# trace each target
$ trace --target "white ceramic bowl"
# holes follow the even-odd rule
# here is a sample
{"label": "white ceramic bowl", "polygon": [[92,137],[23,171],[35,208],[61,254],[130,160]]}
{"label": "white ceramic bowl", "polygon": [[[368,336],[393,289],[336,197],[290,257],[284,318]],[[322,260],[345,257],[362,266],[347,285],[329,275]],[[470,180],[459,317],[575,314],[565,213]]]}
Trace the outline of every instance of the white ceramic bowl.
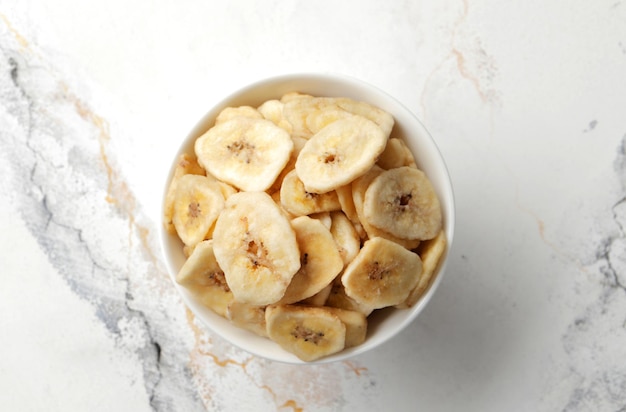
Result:
{"label": "white ceramic bowl", "polygon": [[[296,91],[317,96],[346,97],[367,102],[389,112],[394,116],[395,124],[392,135],[403,138],[414,155],[418,166],[430,179],[439,197],[443,212],[443,222],[449,246],[453,239],[455,211],[452,187],[446,165],[434,141],[419,120],[405,107],[386,93],[368,84],[352,78],[331,74],[292,74],[262,80],[243,88],[227,97],[211,109],[195,126],[183,141],[178,153],[173,153],[171,169],[165,187],[169,184],[177,157],[183,153],[193,153],[193,142],[212,126],[217,115],[224,107],[246,105],[257,106],[267,100],[280,98],[284,93]],[[304,363],[292,354],[285,351],[274,342],[237,327],[196,302],[186,290],[175,282],[175,277],[185,260],[180,239],[161,229],[162,246],[168,270],[175,286],[190,309],[207,327],[230,343],[255,355],[272,360],[296,364]],[[427,292],[415,306],[404,310],[389,308],[377,311],[368,318],[368,334],[365,342],[359,346],[347,349],[337,354],[323,358],[313,363],[327,363],[346,359],[370,350],[382,344],[400,332],[416,318],[432,297],[441,281],[446,266],[447,252],[435,278]]]}

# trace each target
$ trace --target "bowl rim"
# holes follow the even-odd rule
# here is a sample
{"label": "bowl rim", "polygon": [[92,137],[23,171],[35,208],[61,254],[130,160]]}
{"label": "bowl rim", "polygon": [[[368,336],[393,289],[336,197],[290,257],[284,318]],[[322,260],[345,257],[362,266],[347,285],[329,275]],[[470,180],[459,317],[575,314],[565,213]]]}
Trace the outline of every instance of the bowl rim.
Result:
{"label": "bowl rim", "polygon": [[[227,95],[211,106],[181,141],[170,165],[162,192],[159,221],[159,242],[169,276],[186,306],[209,330],[230,344],[250,354],[273,361],[290,364],[322,364],[343,361],[378,347],[400,333],[419,316],[439,287],[447,267],[453,242],[456,217],[454,193],[450,174],[441,152],[432,136],[417,116],[396,98],[374,85],[354,77],[331,72],[299,72],[266,77],[252,82]],[[276,343],[235,326],[223,318],[197,303],[185,289],[175,281],[176,274],[182,262],[182,243],[166,230],[162,221],[167,190],[175,169],[176,161],[182,153],[193,152],[193,142],[212,125],[218,113],[228,106],[249,105],[255,106],[269,99],[266,93],[274,93],[274,98],[280,98],[287,90],[321,96],[350,97],[367,95],[371,98],[356,97],[390,112],[396,121],[392,135],[398,134],[396,129],[408,122],[418,129],[410,132],[419,138],[415,140],[405,141],[413,153],[420,168],[425,166],[427,177],[434,170],[438,173],[433,184],[442,205],[444,229],[446,234],[447,246],[434,278],[426,292],[413,307],[406,309],[389,308],[378,311],[383,318],[387,318],[386,312],[402,310],[409,313],[398,321],[383,335],[375,335],[375,339],[370,335],[371,330],[368,326],[368,337],[364,343],[312,362],[305,362],[279,347]],[[172,243],[179,242],[181,251],[176,263],[172,255]],[[429,151],[428,158],[419,157],[414,151],[418,144]],[[261,350],[251,344],[260,339],[267,341],[261,348],[274,347],[274,351]],[[333,91],[311,93],[313,89],[326,88],[334,85]],[[250,96],[260,94],[266,97],[254,99]],[[391,106],[397,110],[390,111]]]}

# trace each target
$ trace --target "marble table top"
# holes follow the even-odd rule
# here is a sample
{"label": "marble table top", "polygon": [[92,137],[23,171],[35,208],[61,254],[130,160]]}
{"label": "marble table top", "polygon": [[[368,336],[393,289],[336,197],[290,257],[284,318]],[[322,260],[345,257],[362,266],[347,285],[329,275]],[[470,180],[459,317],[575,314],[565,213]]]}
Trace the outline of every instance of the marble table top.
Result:
{"label": "marble table top", "polygon": [[[0,0],[0,347],[0,404],[5,411],[340,411],[626,411],[626,1],[526,0],[314,1],[156,1]],[[161,199],[165,175],[180,142],[203,113],[224,96],[253,81],[278,74],[313,71],[341,73],[362,79],[390,93],[414,112],[431,132],[448,164],[456,197],[456,234],[446,275],[428,307],[405,331],[379,348],[346,362],[304,367],[271,362],[233,348],[203,326],[181,302],[165,269],[158,239]]]}

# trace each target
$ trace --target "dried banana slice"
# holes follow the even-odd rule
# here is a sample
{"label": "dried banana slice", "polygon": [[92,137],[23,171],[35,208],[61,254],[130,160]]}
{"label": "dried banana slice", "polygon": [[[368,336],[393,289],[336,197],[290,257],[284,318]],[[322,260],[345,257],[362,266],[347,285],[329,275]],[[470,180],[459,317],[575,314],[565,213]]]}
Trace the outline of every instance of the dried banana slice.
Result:
{"label": "dried banana slice", "polygon": [[290,92],[286,93],[282,96],[280,100],[282,103],[286,103],[292,100],[303,98],[312,98],[313,96],[311,95],[295,91],[294,92]]}
{"label": "dried banana slice", "polygon": [[221,192],[224,197],[224,199],[228,199],[233,194],[237,193],[237,189],[230,185],[230,184],[220,181],[216,179],[220,187]]}
{"label": "dried banana slice", "polygon": [[389,137],[393,128],[395,122],[393,116],[389,113],[379,108],[368,103],[347,98],[336,98],[336,103],[339,108],[356,115],[362,116],[372,121],[378,125],[386,136]]}
{"label": "dried banana slice", "polygon": [[346,294],[360,304],[373,309],[396,305],[406,300],[410,291],[417,285],[422,269],[422,263],[420,258],[416,253],[409,251],[397,243],[378,237],[367,240],[354,260],[345,269],[340,281],[344,286]]}
{"label": "dried banana slice", "polygon": [[331,283],[343,268],[343,262],[331,233],[320,221],[306,216],[302,216],[292,219],[291,224],[296,234],[296,238],[300,252],[300,269],[293,277],[283,296],[278,303],[283,304],[291,304],[313,296]]}
{"label": "dried banana slice", "polygon": [[379,156],[385,148],[387,137],[375,123],[361,116],[350,116],[350,117],[333,122],[309,139],[299,154],[295,167],[298,176],[308,192],[323,193],[331,191],[350,182],[363,174],[373,166]]}
{"label": "dried banana slice", "polygon": [[188,258],[193,253],[193,249],[194,251],[196,245],[191,246],[185,245],[183,245],[183,253],[186,258]]}
{"label": "dried banana slice", "polygon": [[279,208],[285,217],[286,216],[290,221],[298,216],[293,215],[290,213],[284,208],[280,199],[280,191],[276,191],[278,192],[272,192],[270,196],[275,203]]}
{"label": "dried banana slice", "polygon": [[430,239],[438,234],[442,226],[442,217],[440,203],[431,183],[422,171],[408,166],[385,171],[375,178],[368,187],[364,197],[363,212],[365,219],[369,224],[403,239],[416,239],[423,240]]}
{"label": "dried banana slice", "polygon": [[174,200],[172,221],[178,235],[185,245],[192,246],[205,239],[210,230],[224,206],[224,199],[219,184],[211,178],[200,175],[187,174],[178,179]]}
{"label": "dried banana slice", "polygon": [[423,242],[418,249],[418,253],[421,257],[423,269],[418,283],[404,302],[396,306],[398,308],[409,308],[416,304],[429,287],[434,275],[445,252],[447,247],[447,242],[445,233],[442,229],[435,238]]}
{"label": "dried banana slice", "polygon": [[242,328],[264,337],[268,337],[266,328],[265,313],[265,306],[257,306],[234,301],[233,301],[227,306],[226,313],[226,318],[229,320],[235,325]]}
{"label": "dried banana slice", "polygon": [[353,116],[353,114],[347,111],[338,108],[334,108],[334,104],[321,110],[314,111],[307,116],[305,122],[306,127],[311,133],[313,135],[332,123],[338,120]]}
{"label": "dried banana slice", "polygon": [[346,327],[345,347],[347,348],[357,346],[364,342],[367,334],[367,317],[362,313],[358,311],[349,310],[337,308],[327,307],[327,310],[339,317]]}
{"label": "dried banana slice", "polygon": [[221,316],[226,317],[227,307],[234,301],[234,297],[225,279],[224,274],[216,260],[213,250],[213,240],[207,240],[201,242],[196,245],[191,254],[179,271],[176,277],[176,282],[184,287],[202,304],[208,307]]}
{"label": "dried banana slice", "polygon": [[244,191],[263,191],[268,189],[274,182],[289,160],[293,147],[293,141],[286,131],[268,120],[243,117],[236,117],[214,126],[196,140],[195,145],[195,152],[200,165],[215,177]]}
{"label": "dried banana slice", "polygon": [[384,170],[379,167],[374,165],[367,173],[354,181],[351,186],[352,187],[353,203],[360,223],[367,237],[360,236],[364,241],[366,238],[381,237],[393,241],[401,245],[407,249],[412,250],[418,246],[420,242],[418,239],[412,240],[399,238],[384,230],[370,224],[366,218],[364,212],[364,204],[365,194],[372,181],[381,174]]}
{"label": "dried banana slice", "polygon": [[176,231],[172,220],[174,212],[174,204],[176,188],[180,177],[189,174],[204,175],[205,173],[204,169],[198,164],[196,158],[185,153],[179,156],[179,157],[174,170],[172,179],[169,184],[165,199],[163,222],[168,233],[175,235]]}
{"label": "dried banana slice", "polygon": [[226,202],[223,210],[217,220],[213,236],[215,256],[237,301],[254,305],[261,306],[277,302],[284,294],[293,277],[300,267],[300,253],[295,234],[288,219],[268,194],[264,192],[240,192],[231,196]]}
{"label": "dried banana slice", "polygon": [[413,167],[414,168],[418,168],[414,155],[404,141],[400,139],[400,141],[404,147],[405,154],[404,159],[405,166]]}
{"label": "dried banana slice", "polygon": [[336,192],[332,191],[324,193],[316,193],[308,192],[294,169],[284,177],[280,191],[280,197],[282,205],[288,212],[296,216],[309,215],[315,213],[332,211],[342,209]]}
{"label": "dried banana slice", "polygon": [[330,284],[314,295],[297,303],[310,306],[324,306],[331,292],[333,285],[333,281]]}
{"label": "dried banana slice", "polygon": [[260,119],[263,118],[262,114],[254,108],[250,106],[241,106],[237,107],[228,107],[222,110],[216,117],[215,124],[223,123],[237,117],[244,117],[256,119]]}
{"label": "dried banana slice", "polygon": [[378,166],[386,170],[406,166],[417,168],[413,155],[409,148],[406,145],[403,140],[393,137],[388,140],[387,145],[377,162]]}
{"label": "dried banana slice", "polygon": [[354,311],[362,313],[366,316],[368,316],[373,312],[373,308],[360,304],[346,294],[344,286],[341,282],[340,276],[332,285],[330,293],[326,301],[325,306]]}
{"label": "dried banana slice", "polygon": [[352,223],[359,222],[359,220],[352,195],[352,187],[350,182],[348,184],[338,187],[335,191],[337,194],[341,209]]}
{"label": "dried banana slice", "polygon": [[340,255],[345,266],[356,257],[360,249],[361,243],[360,238],[354,226],[342,211],[338,211],[330,213],[331,225],[330,230],[333,237],[338,248]]}
{"label": "dried banana slice", "polygon": [[267,100],[257,108],[258,112],[266,119],[271,121],[278,126],[282,128],[291,134],[293,132],[293,128],[287,120],[284,115],[283,111],[284,107],[284,103],[278,100]]}
{"label": "dried banana slice", "polygon": [[[308,140],[294,136],[292,136],[293,144],[294,142],[294,147],[293,151],[294,151],[295,157],[297,160],[297,157],[304,146]],[[294,162],[294,168],[295,166],[295,160]]]}
{"label": "dried banana slice", "polygon": [[313,213],[307,216],[320,221],[326,228],[330,230],[331,229],[332,221],[330,216],[330,212],[320,212],[316,213]]}
{"label": "dried banana slice", "polygon": [[363,240],[367,238],[367,234],[361,223],[357,213],[354,201],[353,194],[352,184],[351,183],[338,187],[335,191],[337,194],[341,209],[346,216],[351,222],[356,230],[359,236]]}
{"label": "dried banana slice", "polygon": [[280,305],[278,306],[267,306],[265,313],[268,336],[285,350],[292,353],[305,362],[310,362],[341,351],[345,348],[346,326],[337,315],[322,307],[311,307],[292,305]]}
{"label": "dried banana slice", "polygon": [[314,133],[309,128],[307,124],[307,120],[310,115],[317,113],[327,108],[329,99],[297,94],[291,94],[289,97],[285,96],[281,99],[284,103],[283,112],[284,117],[291,126],[293,136],[309,139]]}
{"label": "dried banana slice", "polygon": [[273,183],[270,188],[266,190],[270,195],[280,191],[283,184],[283,180],[288,173],[295,169],[295,164],[298,155],[300,151],[306,142],[306,140],[299,138],[292,138],[294,146],[289,159],[287,163]]}

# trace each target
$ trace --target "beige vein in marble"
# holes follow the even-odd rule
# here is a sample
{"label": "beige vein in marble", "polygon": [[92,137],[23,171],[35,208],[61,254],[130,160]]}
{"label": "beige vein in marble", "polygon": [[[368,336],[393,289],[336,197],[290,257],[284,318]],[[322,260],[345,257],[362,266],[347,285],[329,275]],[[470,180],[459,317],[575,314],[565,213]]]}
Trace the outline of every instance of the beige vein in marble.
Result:
{"label": "beige vein in marble", "polygon": [[[450,32],[449,51],[426,77],[424,87],[420,98],[421,112],[426,114],[427,103],[434,79],[452,62],[457,72],[461,77],[470,83],[482,102],[494,107],[501,105],[499,93],[492,85],[493,80],[497,74],[497,69],[494,59],[487,54],[482,45],[480,38],[466,35],[460,32],[466,25],[470,7],[468,0],[462,0],[460,13],[457,19],[453,22]],[[492,133],[493,135],[493,114],[491,114]]]}

